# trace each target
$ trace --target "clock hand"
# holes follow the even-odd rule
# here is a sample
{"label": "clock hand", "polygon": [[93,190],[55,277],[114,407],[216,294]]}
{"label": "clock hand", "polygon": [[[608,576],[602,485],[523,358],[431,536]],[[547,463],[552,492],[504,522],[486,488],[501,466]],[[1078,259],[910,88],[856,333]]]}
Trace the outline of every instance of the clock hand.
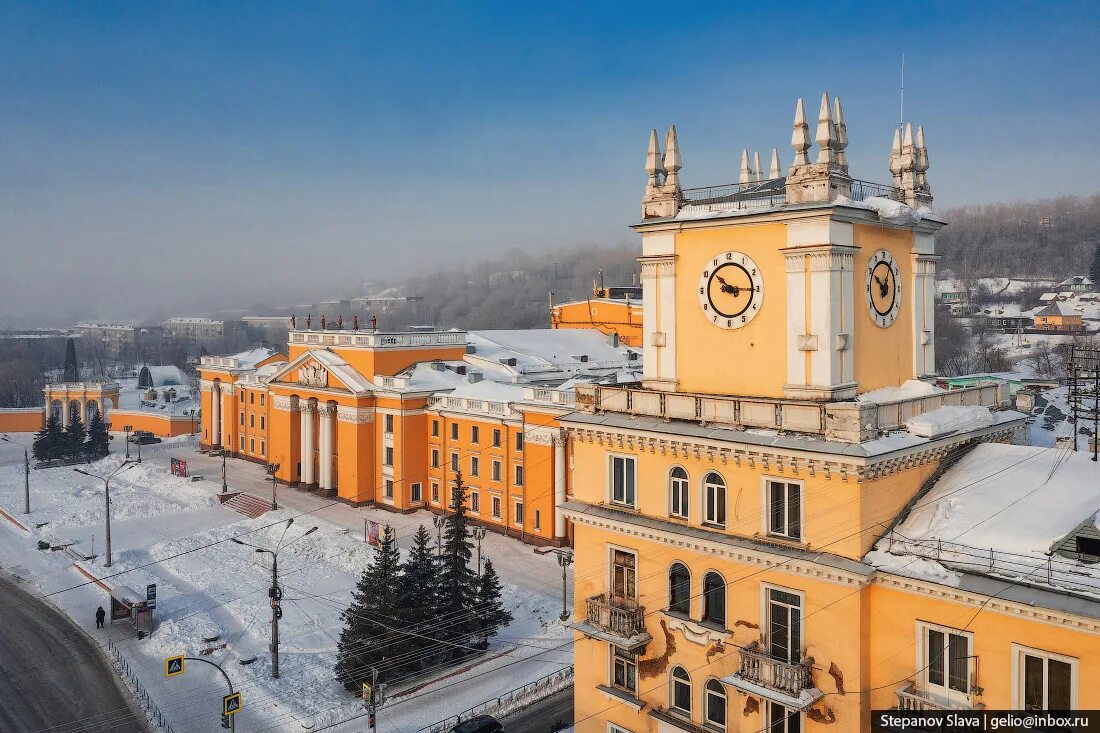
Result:
{"label": "clock hand", "polygon": [[738,286],[731,286],[720,276],[716,274],[715,277],[721,284],[721,291],[727,293],[732,293],[735,297],[739,295],[740,289]]}

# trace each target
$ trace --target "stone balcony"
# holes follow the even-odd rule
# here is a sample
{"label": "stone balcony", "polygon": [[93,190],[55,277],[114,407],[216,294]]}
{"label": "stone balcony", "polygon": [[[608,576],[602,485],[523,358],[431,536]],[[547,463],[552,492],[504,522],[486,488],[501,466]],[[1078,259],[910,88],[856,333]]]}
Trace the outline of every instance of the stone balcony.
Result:
{"label": "stone balcony", "polygon": [[588,636],[608,642],[627,650],[633,650],[643,646],[653,638],[645,629],[645,609],[634,600],[618,597],[607,594],[598,594],[585,599],[585,619],[572,625],[575,629]]}
{"label": "stone balcony", "polygon": [[934,712],[952,710],[977,710],[984,709],[984,704],[971,705],[956,703],[950,703],[935,699],[930,695],[917,690],[915,683],[909,682],[895,691],[896,703],[896,709],[906,711],[914,711],[919,712],[930,711]]}
{"label": "stone balcony", "polygon": [[739,651],[740,660],[737,672],[723,678],[723,682],[745,693],[760,696],[798,710],[806,710],[824,695],[814,686],[812,675],[813,658],[804,658],[797,664],[776,658],[766,652],[760,642],[754,642]]}
{"label": "stone balcony", "polygon": [[764,429],[815,435],[840,442],[857,443],[875,439],[883,432],[900,429],[909,419],[944,406],[983,406],[998,410],[1007,406],[1007,389],[999,383],[987,383],[925,396],[881,403],[848,401],[838,402],[821,402],[791,399],[710,395],[649,390],[640,387],[581,384],[576,385],[576,410],[592,414],[610,412],[672,420],[686,420],[704,425],[740,429]]}

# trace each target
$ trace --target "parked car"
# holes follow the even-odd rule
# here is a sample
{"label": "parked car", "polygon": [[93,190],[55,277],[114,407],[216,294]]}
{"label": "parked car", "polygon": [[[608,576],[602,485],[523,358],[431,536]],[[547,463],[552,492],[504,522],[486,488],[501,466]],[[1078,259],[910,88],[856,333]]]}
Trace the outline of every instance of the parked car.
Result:
{"label": "parked car", "polygon": [[503,733],[504,729],[500,722],[492,716],[486,715],[481,715],[458,724],[451,729],[450,733]]}
{"label": "parked car", "polygon": [[163,442],[161,438],[148,431],[135,431],[130,437],[130,442],[136,444],[145,445]]}

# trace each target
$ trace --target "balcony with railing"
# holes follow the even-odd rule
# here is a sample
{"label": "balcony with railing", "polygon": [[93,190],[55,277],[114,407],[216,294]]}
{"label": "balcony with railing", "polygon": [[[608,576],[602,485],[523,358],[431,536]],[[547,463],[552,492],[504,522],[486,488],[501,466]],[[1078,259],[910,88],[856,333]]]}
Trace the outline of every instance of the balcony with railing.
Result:
{"label": "balcony with railing", "polygon": [[739,650],[740,657],[738,671],[722,679],[725,683],[748,694],[758,695],[788,707],[803,710],[807,709],[824,695],[814,686],[812,675],[813,658],[806,658],[797,663],[774,657],[766,651],[759,641]]}
{"label": "balcony with railing", "polygon": [[[684,189],[681,210],[690,213],[731,212],[749,209],[778,207],[787,204],[786,177],[698,188]],[[874,197],[905,202],[903,192],[894,186],[856,179],[851,179],[850,191],[841,191],[851,201],[861,202]]]}
{"label": "balcony with railing", "polygon": [[467,333],[459,331],[427,331],[405,332],[356,331],[339,329],[313,330],[291,330],[288,335],[290,345],[359,347],[372,349],[391,348],[437,347],[465,347]]}
{"label": "balcony with railing", "polygon": [[818,435],[842,442],[860,442],[873,439],[883,432],[900,429],[909,419],[944,406],[984,406],[997,410],[1007,406],[1008,393],[1001,383],[992,382],[924,396],[880,403],[848,401],[844,402],[820,402],[793,399],[710,395],[659,391],[627,386],[576,385],[576,408],[579,412],[594,413],[613,412],[671,420],[686,420],[708,425],[738,429],[766,429]]}
{"label": "balcony with railing", "polygon": [[585,619],[574,624],[574,628],[587,636],[603,640],[628,650],[636,649],[648,643],[652,637],[645,629],[645,609],[634,600],[607,594],[598,594],[585,599]]}
{"label": "balcony with railing", "polygon": [[923,712],[928,711],[935,712],[951,710],[977,710],[984,709],[984,704],[970,704],[966,702],[956,701],[949,702],[935,699],[927,693],[923,693],[917,690],[915,683],[910,681],[895,691],[896,701],[896,709],[906,711]]}

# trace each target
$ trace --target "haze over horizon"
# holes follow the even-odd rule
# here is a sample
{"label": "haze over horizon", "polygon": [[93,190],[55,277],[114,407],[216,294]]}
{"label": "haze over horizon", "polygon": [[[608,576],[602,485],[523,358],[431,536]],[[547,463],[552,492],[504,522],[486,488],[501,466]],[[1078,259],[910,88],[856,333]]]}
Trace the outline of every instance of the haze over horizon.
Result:
{"label": "haze over horizon", "polygon": [[646,177],[643,170],[648,130],[678,124],[685,187],[735,182],[742,147],[768,155],[777,146],[784,169],[791,162],[790,127],[796,98],[802,96],[812,117],[825,90],[844,99],[853,176],[885,183],[890,142],[899,114],[900,56],[906,54],[905,116],[926,128],[931,165],[928,176],[938,207],[1096,192],[1099,117],[1100,5],[1081,3],[868,6],[841,2],[825,14],[771,4],[710,6],[705,12],[674,14],[668,5],[403,4],[399,6],[187,3],[167,8],[128,4],[11,3],[0,6],[0,248],[0,326],[65,324],[77,319],[200,314],[219,308],[357,294],[362,283],[447,267],[504,250],[631,242]]}

